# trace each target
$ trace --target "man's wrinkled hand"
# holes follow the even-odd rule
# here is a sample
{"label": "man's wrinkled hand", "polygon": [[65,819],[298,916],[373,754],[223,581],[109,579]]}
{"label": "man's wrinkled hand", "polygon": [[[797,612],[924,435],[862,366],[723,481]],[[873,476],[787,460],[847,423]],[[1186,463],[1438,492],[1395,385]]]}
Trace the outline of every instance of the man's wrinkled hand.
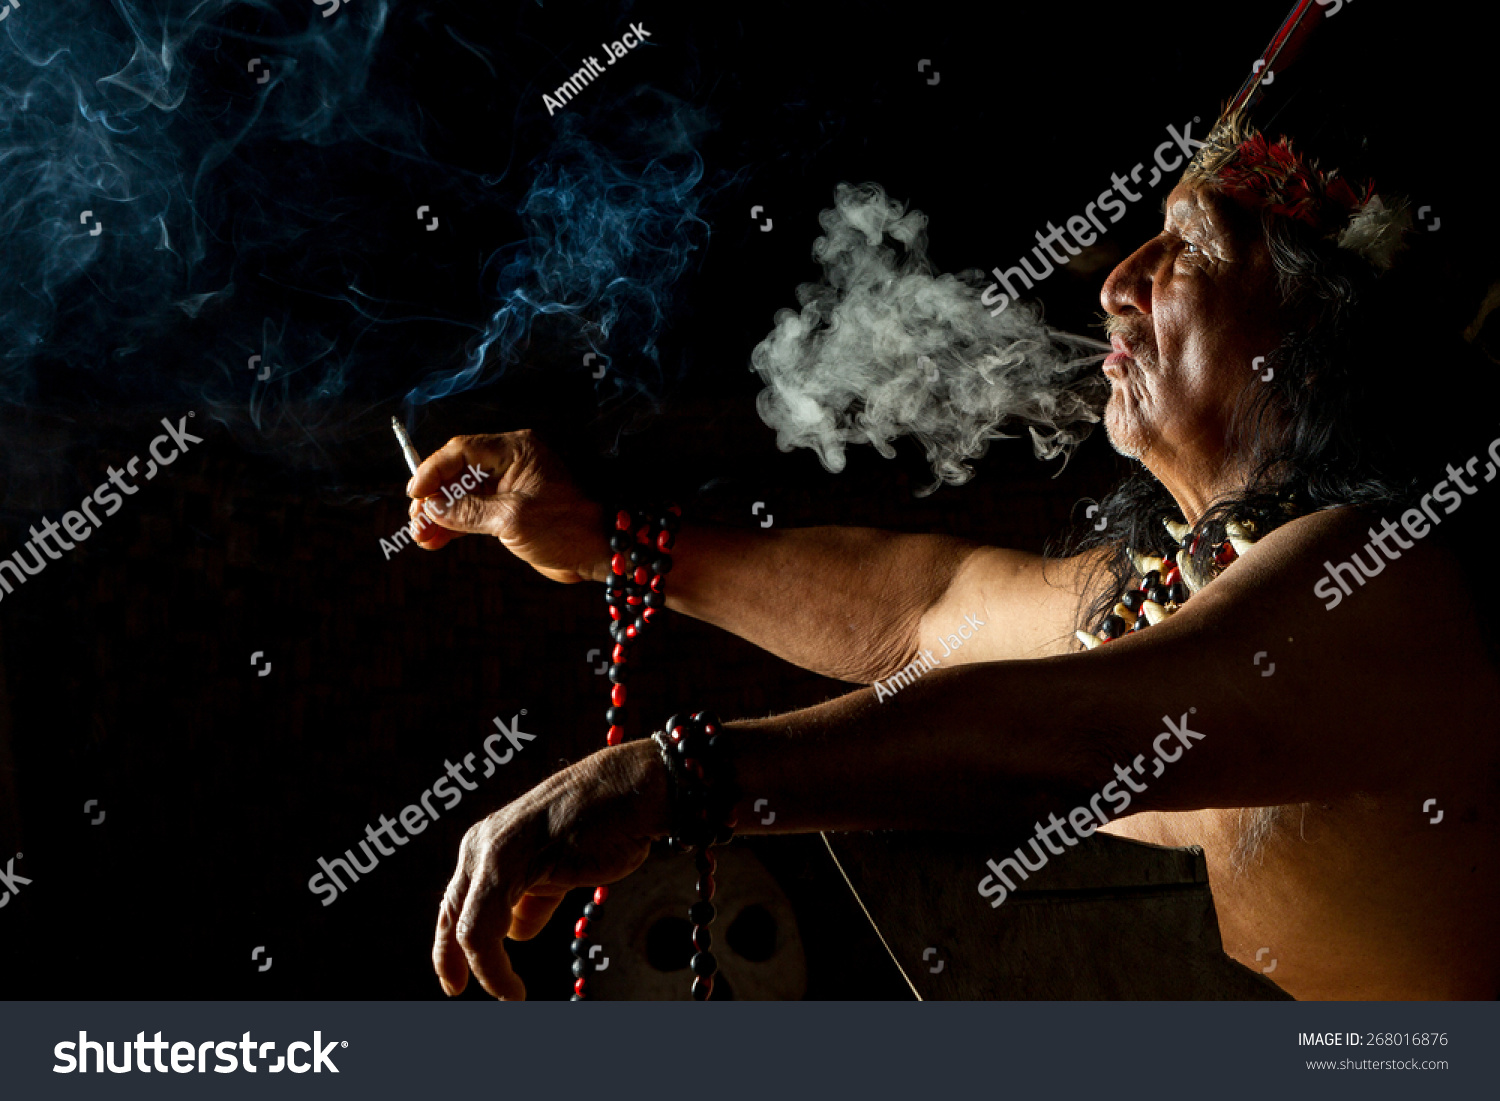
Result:
{"label": "man's wrinkled hand", "polygon": [[505,1000],[525,998],[525,986],[512,968],[503,940],[531,940],[546,924],[569,889],[612,883],[630,874],[647,858],[651,839],[667,834],[667,780],[653,743],[647,740],[601,751],[550,778],[519,799],[470,828],[462,841],[457,867],[441,903],[433,949],[434,968],[446,993],[453,997],[466,988],[470,971],[491,996]]}

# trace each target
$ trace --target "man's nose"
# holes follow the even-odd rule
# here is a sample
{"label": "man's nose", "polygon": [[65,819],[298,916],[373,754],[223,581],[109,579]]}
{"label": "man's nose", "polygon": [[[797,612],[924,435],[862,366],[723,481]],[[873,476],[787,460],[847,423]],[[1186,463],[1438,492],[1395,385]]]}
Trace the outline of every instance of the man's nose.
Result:
{"label": "man's nose", "polygon": [[1101,290],[1101,303],[1108,314],[1119,316],[1133,310],[1149,315],[1151,311],[1155,249],[1154,242],[1148,242],[1120,263],[1107,278]]}

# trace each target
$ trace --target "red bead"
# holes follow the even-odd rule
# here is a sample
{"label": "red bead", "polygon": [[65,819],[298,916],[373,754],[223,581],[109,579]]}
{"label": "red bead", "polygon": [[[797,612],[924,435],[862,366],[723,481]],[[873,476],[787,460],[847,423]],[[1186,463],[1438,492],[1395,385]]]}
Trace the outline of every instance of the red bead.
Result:
{"label": "red bead", "polygon": [[645,545],[649,546],[651,541],[648,528],[642,527],[637,533],[637,540],[639,544]]}
{"label": "red bead", "polygon": [[626,597],[626,604],[632,606],[640,606],[643,602],[643,597],[632,595]]}
{"label": "red bead", "polygon": [[653,592],[660,593],[662,592],[663,575],[657,575],[651,578],[649,587]]}
{"label": "red bead", "polygon": [[683,736],[684,732],[683,728],[680,726],[673,727],[669,732],[669,736],[674,743],[680,741]]}
{"label": "red bead", "polygon": [[617,553],[612,556],[611,563],[612,572],[617,575],[624,575],[628,567],[628,561],[626,557],[623,553]]}
{"label": "red bead", "polygon": [[714,896],[716,888],[716,881],[714,875],[710,874],[698,878],[697,885],[700,899],[705,900],[711,900]]}
{"label": "red bead", "polygon": [[612,662],[622,664],[626,662],[626,655],[624,647],[620,644],[616,644],[613,649],[612,654]]}
{"label": "red bead", "polygon": [[640,566],[635,569],[634,574],[634,582],[639,585],[644,585],[649,582],[651,575],[647,566]]}
{"label": "red bead", "polygon": [[1231,543],[1227,541],[1218,549],[1215,555],[1215,563],[1223,567],[1237,558],[1237,552]]}
{"label": "red bead", "polygon": [[593,900],[596,905],[603,905],[607,900],[609,896],[609,889],[605,886],[598,886],[593,895]]}
{"label": "red bead", "polygon": [[624,706],[626,701],[626,692],[625,685],[621,684],[616,684],[612,686],[611,697],[611,701],[614,706]]}
{"label": "red bead", "polygon": [[575,981],[574,988],[575,993],[579,995],[583,995],[586,982],[585,978],[581,977]]}
{"label": "red bead", "polygon": [[1196,555],[1202,538],[1201,533],[1194,535],[1189,543],[1188,552],[1190,557]]}
{"label": "red bead", "polygon": [[713,724],[705,724],[704,729],[704,734],[711,736],[717,733],[717,727]]}
{"label": "red bead", "polygon": [[632,639],[638,636],[638,631],[635,625],[631,624],[626,627],[625,631],[626,637]]}
{"label": "red bead", "polygon": [[694,978],[692,986],[692,995],[695,1000],[703,1001],[711,998],[714,981],[712,977],[699,976]]}
{"label": "red bead", "polygon": [[658,534],[656,542],[657,548],[663,552],[667,552],[671,550],[674,544],[674,535],[669,531],[663,530]]}
{"label": "red bead", "polygon": [[1180,569],[1174,565],[1168,571],[1162,579],[1161,584],[1166,587],[1169,588],[1178,581],[1181,577]]}
{"label": "red bead", "polygon": [[615,525],[618,530],[623,531],[628,531],[632,526],[632,518],[628,511],[620,510],[617,514]]}
{"label": "red bead", "polygon": [[680,506],[674,505],[668,507],[668,511],[677,516],[682,517],[682,510]]}
{"label": "red bead", "polygon": [[610,606],[608,609],[610,617],[617,621],[621,619],[624,613],[618,606]]}
{"label": "red bead", "polygon": [[645,608],[642,614],[642,618],[648,623],[654,620],[657,609],[651,608]]}
{"label": "red bead", "polygon": [[576,938],[586,938],[588,934],[589,919],[586,917],[580,917],[575,923],[574,933]]}
{"label": "red bead", "polygon": [[609,726],[606,742],[607,746],[615,746],[622,743],[624,734],[623,727],[617,725]]}

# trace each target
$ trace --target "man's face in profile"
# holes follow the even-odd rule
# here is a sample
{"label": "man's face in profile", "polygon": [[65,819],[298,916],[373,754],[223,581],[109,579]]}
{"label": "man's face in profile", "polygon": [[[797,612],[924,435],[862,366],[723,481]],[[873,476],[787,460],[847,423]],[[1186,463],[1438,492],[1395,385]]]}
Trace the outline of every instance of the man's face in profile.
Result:
{"label": "man's face in profile", "polygon": [[1115,351],[1103,369],[1113,388],[1103,418],[1110,442],[1121,453],[1140,460],[1169,485],[1180,479],[1212,482],[1225,467],[1228,429],[1235,403],[1245,387],[1258,384],[1260,371],[1252,361],[1277,346],[1279,305],[1274,270],[1255,212],[1205,186],[1180,183],[1166,199],[1164,230],[1125,259],[1110,275],[1100,293]]}

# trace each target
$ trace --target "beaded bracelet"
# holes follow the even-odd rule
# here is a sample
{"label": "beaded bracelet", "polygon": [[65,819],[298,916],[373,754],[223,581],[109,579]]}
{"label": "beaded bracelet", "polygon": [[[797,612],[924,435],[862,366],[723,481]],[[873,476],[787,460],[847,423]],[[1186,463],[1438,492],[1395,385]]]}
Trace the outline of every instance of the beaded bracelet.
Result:
{"label": "beaded bracelet", "polygon": [[696,712],[683,721],[676,715],[669,719],[665,730],[652,734],[671,780],[670,845],[679,851],[695,849],[699,899],[689,908],[694,953],[689,964],[694,975],[691,993],[695,1000],[706,1000],[711,996],[717,965],[709,927],[717,914],[714,906],[716,859],[710,847],[731,840],[737,820],[731,815],[738,798],[733,766],[716,718],[705,712]]}
{"label": "beaded bracelet", "polygon": [[[624,742],[627,669],[627,644],[639,636],[666,606],[662,580],[672,567],[671,553],[680,524],[680,507],[648,510],[623,508],[616,511],[610,538],[611,572],[607,582],[605,601],[611,620],[610,633],[615,642],[609,672],[611,684],[611,705],[605,714],[608,725],[606,746],[616,746]],[[585,1000],[586,977],[595,967],[589,957],[588,935],[609,895],[607,886],[598,886],[574,926],[573,952],[574,1001]]]}

